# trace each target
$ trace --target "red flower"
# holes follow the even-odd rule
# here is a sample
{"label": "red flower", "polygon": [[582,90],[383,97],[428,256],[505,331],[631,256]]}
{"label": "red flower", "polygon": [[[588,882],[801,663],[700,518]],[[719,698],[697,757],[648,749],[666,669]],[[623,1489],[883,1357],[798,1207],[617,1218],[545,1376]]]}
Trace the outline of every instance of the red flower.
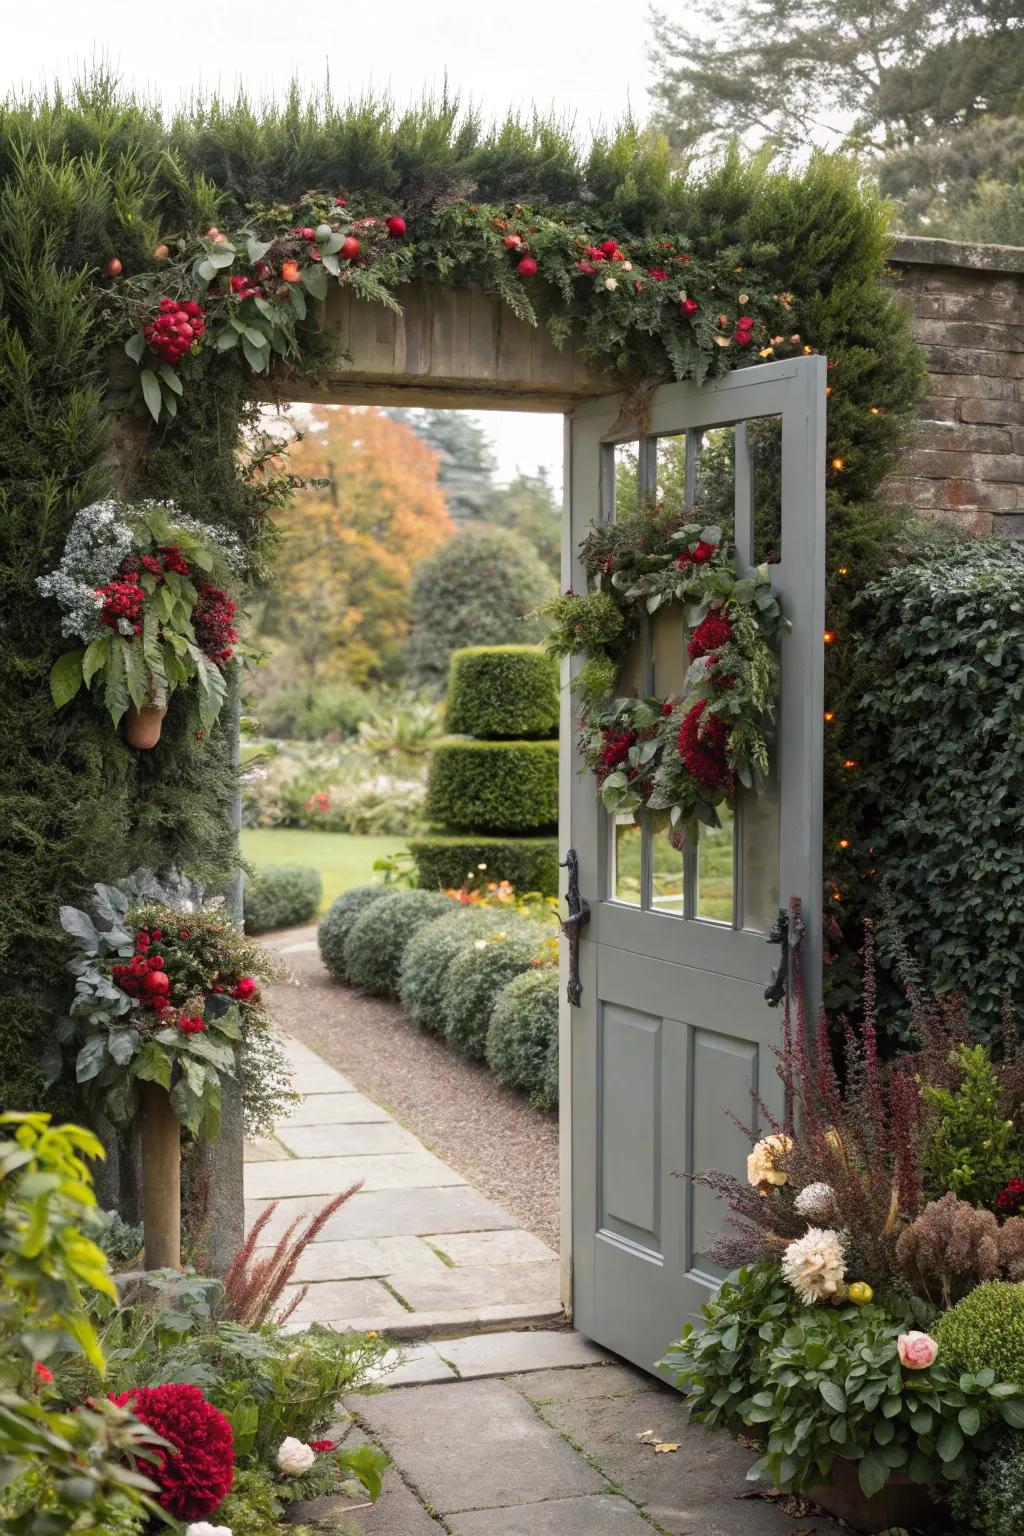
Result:
{"label": "red flower", "polygon": [[177,1027],[183,1034],[191,1035],[206,1031],[208,1026],[201,1015],[188,1015],[182,1014],[177,1021]]}
{"label": "red flower", "polygon": [[590,275],[594,274],[596,269],[592,262],[581,258],[576,264],[577,270],[585,274]]}
{"label": "red flower", "polygon": [[696,301],[690,298],[681,301],[680,306],[681,312],[685,318],[691,318],[697,313],[698,305]]}
{"label": "red flower", "polygon": [[319,1454],[326,1454],[332,1452],[336,1449],[336,1442],[329,1439],[308,1442],[311,1450]]}
{"label": "red flower", "polygon": [[33,1371],[37,1378],[41,1383],[48,1384],[52,1383],[54,1379],[53,1374],[45,1365],[40,1362],[34,1362],[33,1367]]}
{"label": "red flower", "polygon": [[604,744],[600,756],[600,764],[605,770],[612,771],[628,758],[629,751],[636,741],[639,734],[634,730],[617,731],[610,728],[603,733]]}
{"label": "red flower", "polygon": [[156,942],[161,941],[164,936],[162,930],[154,928],[151,933],[151,939]]}
{"label": "red flower", "polygon": [[230,661],[238,634],[233,622],[236,606],[221,589],[209,585],[200,588],[192,619],[198,643],[207,656],[220,666]]}
{"label": "red flower", "polygon": [[252,997],[256,990],[256,980],[251,976],[243,976],[238,981],[233,990],[232,995],[235,999],[242,1000],[247,1000]]}
{"label": "red flower", "polygon": [[168,1442],[174,1449],[155,1448],[142,1459],[152,1464],[152,1476],[161,1489],[157,1502],[179,1521],[195,1521],[213,1512],[223,1501],[232,1487],[234,1472],[233,1436],[230,1424],[223,1414],[208,1402],[198,1387],[186,1384],[170,1384],[154,1387],[143,1387],[110,1397],[115,1404],[126,1408]]}
{"label": "red flower", "polygon": [[656,281],[666,281],[669,275],[666,269],[659,267],[653,267],[649,269],[649,276]]}
{"label": "red flower", "polygon": [[160,552],[163,557],[165,570],[188,576],[190,570],[188,563],[183,556],[179,548],[174,546],[161,547]]}
{"label": "red flower", "polygon": [[720,649],[731,637],[733,632],[731,622],[720,612],[713,610],[694,630],[688,645],[688,654],[691,662]]}
{"label": "red flower", "polygon": [[135,634],[141,633],[141,612],[145,599],[145,594],[140,584],[137,572],[132,570],[115,577],[103,587],[96,589],[96,595],[103,599],[101,616],[103,625],[120,632],[120,620],[127,620]]}
{"label": "red flower", "polygon": [[692,566],[701,566],[709,562],[717,551],[717,546],[700,539],[693,551],[686,550],[679,556],[676,567],[680,570],[685,570]]}
{"label": "red flower", "polygon": [[687,770],[703,792],[709,796],[722,787],[730,774],[726,753],[728,732],[725,723],[719,717],[711,716],[704,722],[705,700],[699,700],[687,713],[680,727],[677,738],[678,750]]}
{"label": "red flower", "polygon": [[996,1199],[996,1208],[999,1213],[1005,1216],[1020,1215],[1024,1209],[1024,1179],[1011,1178]]}

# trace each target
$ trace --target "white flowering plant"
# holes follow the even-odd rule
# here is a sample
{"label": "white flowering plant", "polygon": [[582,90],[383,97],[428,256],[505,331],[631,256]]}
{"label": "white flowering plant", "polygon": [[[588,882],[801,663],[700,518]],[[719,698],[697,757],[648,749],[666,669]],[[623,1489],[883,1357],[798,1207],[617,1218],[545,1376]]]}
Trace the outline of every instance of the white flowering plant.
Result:
{"label": "white flowering plant", "polygon": [[225,669],[237,658],[236,597],[246,567],[242,546],[232,534],[182,514],[173,503],[104,501],[81,508],[73,523],[58,567],[36,581],[42,594],[55,600],[62,611],[61,634],[80,643],[56,660],[49,679],[54,706],[61,709],[85,687],[96,692],[116,726],[129,708],[164,707],[175,689],[195,683],[201,725],[207,729],[215,722],[226,696]]}

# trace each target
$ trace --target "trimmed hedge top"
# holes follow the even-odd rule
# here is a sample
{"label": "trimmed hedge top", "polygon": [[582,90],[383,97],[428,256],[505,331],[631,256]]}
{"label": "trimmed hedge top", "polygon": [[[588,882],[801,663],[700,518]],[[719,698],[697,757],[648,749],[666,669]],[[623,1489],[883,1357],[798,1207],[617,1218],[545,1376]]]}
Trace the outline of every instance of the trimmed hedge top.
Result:
{"label": "trimmed hedge top", "polygon": [[538,647],[521,645],[467,647],[454,652],[451,658],[447,716],[448,728],[454,733],[483,739],[544,738],[557,734],[559,719],[559,674],[557,661]]}
{"label": "trimmed hedge top", "polygon": [[432,753],[425,813],[432,822],[454,830],[471,829],[486,832],[540,831],[558,824],[558,741],[491,741],[458,740],[439,743]]}

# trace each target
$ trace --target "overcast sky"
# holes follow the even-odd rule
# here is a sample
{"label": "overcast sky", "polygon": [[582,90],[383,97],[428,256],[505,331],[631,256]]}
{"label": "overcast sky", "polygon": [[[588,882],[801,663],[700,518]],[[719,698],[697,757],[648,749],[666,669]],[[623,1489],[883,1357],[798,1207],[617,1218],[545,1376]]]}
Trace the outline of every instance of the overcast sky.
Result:
{"label": "overcast sky", "polygon": [[[391,93],[400,105],[445,82],[493,115],[510,107],[553,109],[573,122],[583,137],[601,125],[610,126],[630,108],[641,117],[646,114],[649,73],[645,52],[648,30],[643,6],[615,0],[551,0],[525,5],[503,0],[301,0],[243,5],[180,0],[170,7],[150,6],[137,0],[34,0],[8,1],[3,10],[0,80],[3,92],[70,78],[96,60],[105,60],[129,83],[171,106],[199,86],[230,92],[241,82],[251,95],[280,94],[293,76],[315,88],[328,79],[337,98],[360,93],[370,87]],[[545,462],[560,480],[561,418],[487,413],[480,418],[494,438],[503,477]],[[676,10],[680,0],[663,0],[666,10]]]}

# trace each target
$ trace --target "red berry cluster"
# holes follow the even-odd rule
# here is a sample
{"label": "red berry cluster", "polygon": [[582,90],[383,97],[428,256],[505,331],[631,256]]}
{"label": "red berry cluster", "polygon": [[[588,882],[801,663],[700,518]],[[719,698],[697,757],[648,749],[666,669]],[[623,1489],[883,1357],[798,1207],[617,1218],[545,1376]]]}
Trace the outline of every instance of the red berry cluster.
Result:
{"label": "red berry cluster", "polygon": [[686,550],[677,558],[677,568],[682,571],[692,566],[701,566],[708,563],[717,551],[717,545],[700,539],[693,550]]}
{"label": "red berry cluster", "polygon": [[711,795],[725,784],[730,774],[726,752],[728,734],[726,724],[720,717],[710,716],[704,721],[706,701],[702,699],[695,703],[685,716],[678,732],[677,741],[678,750],[687,770],[703,792]]}
{"label": "red berry cluster", "polygon": [[191,1035],[206,1031],[207,1025],[203,1017],[197,1014],[193,1015],[181,1014],[176,1021],[178,1029],[184,1034]]}
{"label": "red berry cluster", "polygon": [[232,295],[240,302],[250,298],[264,297],[264,289],[257,283],[253,283],[252,280],[242,275],[233,275],[230,279],[230,287]]}
{"label": "red berry cluster", "polygon": [[159,316],[143,328],[143,336],[149,346],[165,364],[175,364],[206,334],[203,308],[194,300],[181,302],[165,297],[159,301]]}
{"label": "red berry cluster", "polygon": [[599,245],[585,246],[583,256],[576,264],[579,271],[592,275],[596,270],[596,265],[605,262],[623,262],[626,258],[614,239],[608,239]]}
{"label": "red berry cluster", "polygon": [[688,654],[691,662],[720,649],[732,637],[733,629],[731,623],[727,617],[717,610],[712,610],[693,631],[688,646]]}
{"label": "red berry cluster", "polygon": [[143,928],[136,936],[135,953],[130,962],[111,965],[112,978],[121,990],[158,1013],[164,1012],[170,1005],[167,994],[171,991],[171,982],[166,970],[164,955],[158,952],[150,953],[153,946],[163,942],[163,931],[157,928],[151,930]]}
{"label": "red berry cluster", "polygon": [[745,347],[751,345],[754,339],[753,332],[755,322],[752,316],[745,315],[739,317],[735,323],[735,328],[731,339],[736,346]]}
{"label": "red berry cluster", "polygon": [[103,600],[101,617],[104,625],[115,630],[120,630],[120,619],[127,619],[131,625],[133,634],[140,635],[142,626],[140,615],[145,601],[145,594],[137,571],[126,571],[95,591]]}
{"label": "red berry cluster", "polygon": [[233,621],[237,605],[220,589],[213,586],[204,586],[199,590],[197,602],[192,614],[192,620],[198,642],[205,654],[219,666],[231,660],[238,633]]}

